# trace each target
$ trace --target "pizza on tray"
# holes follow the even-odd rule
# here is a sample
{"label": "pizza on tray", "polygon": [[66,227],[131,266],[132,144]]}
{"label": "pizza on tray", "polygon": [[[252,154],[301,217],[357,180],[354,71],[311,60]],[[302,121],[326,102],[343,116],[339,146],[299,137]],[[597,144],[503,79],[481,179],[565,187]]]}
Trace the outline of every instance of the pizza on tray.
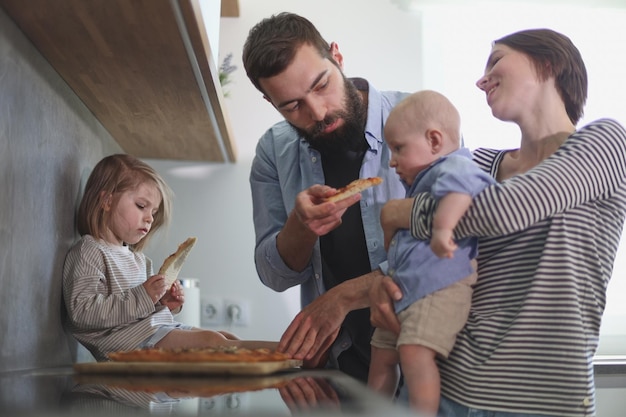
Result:
{"label": "pizza on tray", "polygon": [[168,287],[172,285],[177,278],[189,253],[197,241],[197,237],[190,237],[180,244],[176,252],[167,257],[159,270],[158,275],[165,275],[165,281]]}
{"label": "pizza on tray", "polygon": [[360,178],[353,181],[347,185],[339,189],[337,193],[325,199],[326,202],[337,202],[359,193],[368,188],[378,185],[383,182],[383,179],[379,177],[370,177],[368,178]]}
{"label": "pizza on tray", "polygon": [[291,358],[285,354],[264,348],[252,349],[232,347],[219,347],[215,348],[174,348],[170,349],[160,348],[146,348],[127,351],[112,352],[108,354],[109,360],[121,362],[247,362],[274,362],[290,360]]}

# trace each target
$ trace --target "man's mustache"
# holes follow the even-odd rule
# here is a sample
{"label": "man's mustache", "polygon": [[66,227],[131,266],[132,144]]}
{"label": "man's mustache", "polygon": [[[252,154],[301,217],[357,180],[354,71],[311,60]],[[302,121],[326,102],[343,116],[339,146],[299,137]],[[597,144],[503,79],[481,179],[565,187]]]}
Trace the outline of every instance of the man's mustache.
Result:
{"label": "man's mustache", "polygon": [[315,123],[315,124],[311,130],[310,129],[310,134],[313,136],[318,136],[323,133],[327,126],[331,125],[336,122],[335,121],[339,119],[339,116],[328,116],[323,120]]}

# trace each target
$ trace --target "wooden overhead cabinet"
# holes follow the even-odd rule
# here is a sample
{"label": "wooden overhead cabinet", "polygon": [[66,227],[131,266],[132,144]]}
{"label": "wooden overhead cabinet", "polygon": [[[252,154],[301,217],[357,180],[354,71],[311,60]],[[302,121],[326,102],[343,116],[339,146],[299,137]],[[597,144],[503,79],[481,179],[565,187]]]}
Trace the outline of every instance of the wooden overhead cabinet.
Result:
{"label": "wooden overhead cabinet", "polygon": [[235,162],[236,156],[230,125],[223,103],[223,96],[198,1],[190,0],[0,0],[1,6],[127,153],[143,158],[220,162]]}

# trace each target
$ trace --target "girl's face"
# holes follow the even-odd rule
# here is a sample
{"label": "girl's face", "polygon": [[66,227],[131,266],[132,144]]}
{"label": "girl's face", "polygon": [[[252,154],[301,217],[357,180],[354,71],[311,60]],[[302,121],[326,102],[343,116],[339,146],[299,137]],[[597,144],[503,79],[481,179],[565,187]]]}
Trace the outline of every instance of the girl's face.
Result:
{"label": "girl's face", "polygon": [[147,235],[151,228],[155,215],[158,210],[161,203],[161,196],[156,185],[149,182],[144,182],[135,189],[126,191],[115,195],[111,198],[107,199],[104,210],[109,213],[109,221],[106,239],[109,243],[121,245],[125,243],[131,245],[136,244]]}
{"label": "girl's face", "polygon": [[493,116],[501,120],[519,123],[531,112],[542,107],[541,99],[546,93],[546,82],[550,81],[554,84],[553,79],[541,82],[538,77],[533,63],[527,55],[502,44],[494,44],[486,66],[484,76],[477,81],[476,85],[486,93],[487,104],[491,107]]}

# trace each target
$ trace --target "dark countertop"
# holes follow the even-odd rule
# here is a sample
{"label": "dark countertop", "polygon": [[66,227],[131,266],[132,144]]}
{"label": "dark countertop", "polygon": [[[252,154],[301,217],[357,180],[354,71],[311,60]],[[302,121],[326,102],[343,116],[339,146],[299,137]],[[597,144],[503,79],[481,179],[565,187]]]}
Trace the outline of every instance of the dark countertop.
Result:
{"label": "dark countertop", "polygon": [[[139,415],[275,417],[286,416],[332,416],[393,417],[416,416],[403,406],[397,405],[369,390],[361,383],[338,371],[328,370],[305,370],[293,369],[264,376],[210,376],[204,375],[188,376],[79,374],[69,367],[31,371],[0,373],[0,416],[99,416],[135,416]],[[624,362],[605,361],[596,364],[597,417],[623,417],[626,406],[626,366]]]}
{"label": "dark countertop", "polygon": [[306,415],[379,417],[384,416],[415,416],[407,408],[397,405],[369,390],[361,383],[338,371],[328,370],[288,370],[265,376],[184,376],[77,374],[70,367],[0,374],[0,416],[37,416],[104,415],[127,416],[146,415],[207,416],[302,416]]}

